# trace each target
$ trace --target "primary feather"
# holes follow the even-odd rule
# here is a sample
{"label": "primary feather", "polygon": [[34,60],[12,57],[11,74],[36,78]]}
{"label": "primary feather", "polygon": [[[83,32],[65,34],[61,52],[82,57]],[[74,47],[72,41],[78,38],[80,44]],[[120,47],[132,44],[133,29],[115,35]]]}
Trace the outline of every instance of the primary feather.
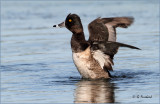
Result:
{"label": "primary feather", "polygon": [[113,59],[114,55],[118,52],[119,47],[126,47],[134,49],[139,49],[139,48],[129,45],[121,43],[116,42],[116,28],[119,27],[126,28],[132,24],[134,20],[134,18],[130,17],[116,17],[114,18],[98,18],[93,21],[88,25],[89,35],[89,40],[88,40],[91,44],[91,50],[93,54],[94,59],[97,60],[97,61],[104,70],[113,70],[112,67],[113,63]]}

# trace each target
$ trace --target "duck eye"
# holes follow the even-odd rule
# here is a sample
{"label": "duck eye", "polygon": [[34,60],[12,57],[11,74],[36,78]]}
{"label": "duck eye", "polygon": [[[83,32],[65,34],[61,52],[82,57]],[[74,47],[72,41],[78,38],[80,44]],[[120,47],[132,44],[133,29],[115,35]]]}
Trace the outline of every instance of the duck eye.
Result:
{"label": "duck eye", "polygon": [[72,22],[72,19],[67,20],[70,22]]}

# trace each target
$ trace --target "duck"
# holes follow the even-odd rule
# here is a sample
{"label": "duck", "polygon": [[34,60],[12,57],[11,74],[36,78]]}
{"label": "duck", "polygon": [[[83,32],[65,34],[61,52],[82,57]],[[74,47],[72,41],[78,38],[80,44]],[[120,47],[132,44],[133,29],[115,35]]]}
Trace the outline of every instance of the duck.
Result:
{"label": "duck", "polygon": [[140,48],[130,45],[118,42],[116,42],[116,29],[117,27],[126,28],[130,26],[133,23],[134,19],[133,17],[117,17],[103,18],[99,17],[94,20],[88,24],[89,35],[89,39],[87,41],[85,38],[83,27],[80,17],[76,14],[70,14],[72,13],[68,14],[64,22],[61,23],[56,25],[53,25],[53,27],[61,27],[59,28],[65,27],[70,31],[72,32],[72,35],[70,43],[71,44],[72,54],[73,61],[79,72],[82,77],[82,78],[89,79],[105,79],[112,78],[110,71],[114,71],[113,70],[112,66],[114,65],[113,58],[114,60],[114,56],[118,51],[119,47],[123,47],[140,50]]}

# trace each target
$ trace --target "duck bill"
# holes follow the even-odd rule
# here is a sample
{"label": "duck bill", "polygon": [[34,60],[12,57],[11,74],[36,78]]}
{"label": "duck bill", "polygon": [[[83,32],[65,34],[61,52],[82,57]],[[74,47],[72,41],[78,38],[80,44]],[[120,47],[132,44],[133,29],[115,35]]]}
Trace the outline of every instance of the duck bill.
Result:
{"label": "duck bill", "polygon": [[53,27],[57,27],[60,28],[65,27],[65,22],[62,22],[62,23],[55,25],[53,25]]}

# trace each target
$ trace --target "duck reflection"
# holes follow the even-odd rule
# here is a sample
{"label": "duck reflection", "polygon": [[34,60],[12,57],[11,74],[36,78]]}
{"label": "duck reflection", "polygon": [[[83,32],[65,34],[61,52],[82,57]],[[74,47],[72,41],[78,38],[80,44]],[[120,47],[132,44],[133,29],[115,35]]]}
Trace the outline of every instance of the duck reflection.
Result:
{"label": "duck reflection", "polygon": [[115,99],[114,98],[114,84],[107,80],[83,80],[79,81],[76,85],[77,87],[75,91],[75,103],[114,103]]}

